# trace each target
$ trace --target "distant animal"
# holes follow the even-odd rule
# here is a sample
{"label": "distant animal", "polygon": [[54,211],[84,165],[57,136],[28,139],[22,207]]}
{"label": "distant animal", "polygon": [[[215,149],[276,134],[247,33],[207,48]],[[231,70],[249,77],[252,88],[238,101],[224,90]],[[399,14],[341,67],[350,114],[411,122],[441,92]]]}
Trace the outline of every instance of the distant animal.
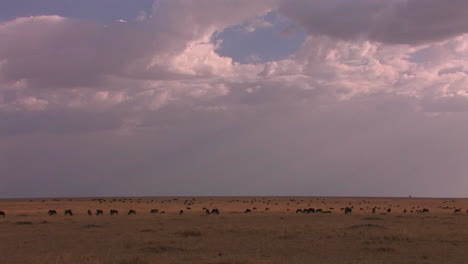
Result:
{"label": "distant animal", "polygon": [[429,213],[429,209],[425,208],[423,208],[422,211],[424,213]]}
{"label": "distant animal", "polygon": [[87,212],[90,217],[92,214],[91,210],[88,210]]}
{"label": "distant animal", "polygon": [[269,208],[265,208],[265,211],[269,211],[270,209]]}
{"label": "distant animal", "polygon": [[128,215],[136,215],[136,211],[132,209],[131,208],[128,212]]}
{"label": "distant animal", "polygon": [[210,215],[210,210],[209,209],[205,209],[205,213],[206,215]]}
{"label": "distant animal", "polygon": [[298,209],[297,208],[296,213],[302,213],[303,212],[302,209]]}
{"label": "distant animal", "polygon": [[56,210],[49,210],[48,213],[49,216],[56,215],[57,215],[57,214]]}
{"label": "distant animal", "polygon": [[151,209],[150,212],[151,214],[155,214],[159,212],[159,210],[157,209]]}
{"label": "distant animal", "polygon": [[68,215],[72,216],[73,214],[71,209],[68,209],[64,211],[65,215]]}
{"label": "distant animal", "polygon": [[243,212],[246,213],[251,213],[253,211],[251,209],[247,209]]}
{"label": "distant animal", "polygon": [[103,215],[104,214],[103,210],[99,209],[96,210],[96,215]]}
{"label": "distant animal", "polygon": [[5,217],[6,215],[4,211],[0,211],[0,216]]}
{"label": "distant animal", "polygon": [[461,208],[458,208],[454,210],[454,213],[461,213]]}
{"label": "distant animal", "polygon": [[218,215],[219,214],[219,210],[217,208],[213,208],[215,209],[212,209],[211,214],[215,214]]}
{"label": "distant animal", "polygon": [[321,213],[324,211],[321,209],[316,209],[315,212],[317,213]]}
{"label": "distant animal", "polygon": [[406,215],[407,211],[405,208],[403,212],[404,213],[405,213]]}
{"label": "distant animal", "polygon": [[391,208],[389,208],[386,210],[388,214],[389,213],[391,212]]}
{"label": "distant animal", "polygon": [[182,210],[181,210],[179,211],[179,215],[181,215],[185,212]]}
{"label": "distant animal", "polygon": [[110,211],[110,215],[114,215],[119,213],[118,210],[112,209]]}
{"label": "distant animal", "polygon": [[376,208],[374,208],[376,207],[372,208],[372,213],[375,214],[376,212]]}
{"label": "distant animal", "polygon": [[348,207],[346,207],[345,210],[345,214],[351,214],[352,212],[352,208]]}

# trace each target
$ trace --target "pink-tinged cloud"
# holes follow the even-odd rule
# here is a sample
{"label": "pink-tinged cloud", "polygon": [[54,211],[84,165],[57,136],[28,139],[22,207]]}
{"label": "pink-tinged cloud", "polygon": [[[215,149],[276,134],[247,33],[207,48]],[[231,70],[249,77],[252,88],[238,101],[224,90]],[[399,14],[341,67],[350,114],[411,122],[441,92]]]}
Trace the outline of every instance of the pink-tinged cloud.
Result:
{"label": "pink-tinged cloud", "polygon": [[[105,23],[50,15],[18,18],[0,23],[0,160],[0,196],[139,195],[257,195],[434,195],[438,196],[465,195],[463,187],[466,183],[466,122],[468,106],[468,38],[463,1],[340,1],[163,1],[155,1],[153,11],[132,21]],[[218,54],[220,42],[214,42],[212,36],[230,27],[243,25],[244,34],[255,34],[258,28],[271,26],[263,19],[268,12],[275,12],[305,28],[308,34],[300,49],[285,59],[263,63],[254,62],[243,64]]]}

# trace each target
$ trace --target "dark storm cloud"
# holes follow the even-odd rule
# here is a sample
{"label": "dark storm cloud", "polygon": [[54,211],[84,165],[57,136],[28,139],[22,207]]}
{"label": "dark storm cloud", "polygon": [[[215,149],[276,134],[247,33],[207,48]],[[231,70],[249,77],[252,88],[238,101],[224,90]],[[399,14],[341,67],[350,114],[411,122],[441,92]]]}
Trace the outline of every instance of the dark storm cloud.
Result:
{"label": "dark storm cloud", "polygon": [[290,18],[298,21],[312,34],[320,34],[347,40],[359,38],[365,38],[386,43],[403,44],[419,44],[442,40],[468,32],[468,18],[465,13],[468,8],[468,2],[463,0],[449,0],[445,1],[435,0],[391,0],[387,1],[365,0],[357,0],[353,1],[341,0],[322,1],[318,0],[300,0],[296,1],[283,1],[278,11]]}

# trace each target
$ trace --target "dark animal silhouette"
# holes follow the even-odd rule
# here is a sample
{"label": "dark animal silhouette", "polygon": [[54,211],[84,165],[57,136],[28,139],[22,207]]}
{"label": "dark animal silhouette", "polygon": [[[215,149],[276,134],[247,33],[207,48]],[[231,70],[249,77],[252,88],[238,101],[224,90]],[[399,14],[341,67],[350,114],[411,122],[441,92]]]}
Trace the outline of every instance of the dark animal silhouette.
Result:
{"label": "dark animal silhouette", "polygon": [[461,208],[458,208],[454,210],[454,213],[461,213]]}
{"label": "dark animal silhouette", "polygon": [[215,209],[212,209],[211,214],[215,214],[218,215],[219,214],[219,210],[217,208],[213,208]]}
{"label": "dark animal silhouette", "polygon": [[404,213],[405,213],[406,215],[407,211],[405,208],[403,212]]}
{"label": "dark animal silhouette", "polygon": [[150,212],[151,214],[155,214],[159,212],[159,210],[157,209],[151,209]]}
{"label": "dark animal silhouette", "polygon": [[324,211],[321,209],[316,209],[315,212],[317,213],[321,213]]}
{"label": "dark animal silhouette", "polygon": [[128,212],[128,215],[136,215],[136,211],[132,209],[131,208]]}
{"label": "dark animal silhouette", "polygon": [[251,213],[252,212],[251,209],[247,209],[243,212],[246,213]]}
{"label": "dark animal silhouette", "polygon": [[376,208],[374,208],[376,207],[372,208],[372,213],[375,214],[376,212]]}
{"label": "dark animal silhouette", "polygon": [[179,215],[181,215],[185,212],[182,210],[181,210],[179,211]]}
{"label": "dark animal silhouette", "polygon": [[118,210],[112,209],[110,211],[110,215],[114,215],[119,213]]}
{"label": "dark animal silhouette", "polygon": [[92,214],[91,210],[88,210],[87,212],[90,217]]}
{"label": "dark animal silhouette", "polygon": [[346,207],[345,210],[345,214],[351,214],[352,212],[352,208],[348,207]]}
{"label": "dark animal silhouette", "polygon": [[65,215],[67,215],[73,216],[72,210],[70,209],[66,209],[68,210],[65,210],[64,214],[65,212]]}
{"label": "dark animal silhouette", "polygon": [[388,208],[387,211],[387,213],[390,213],[391,212],[391,208]]}
{"label": "dark animal silhouette", "polygon": [[302,213],[303,212],[302,209],[298,209],[297,208],[296,213]]}
{"label": "dark animal silhouette", "polygon": [[49,216],[56,215],[57,215],[57,214],[56,210],[49,210],[48,213]]}
{"label": "dark animal silhouette", "polygon": [[205,209],[205,213],[206,215],[210,215],[210,210],[209,209]]}
{"label": "dark animal silhouette", "polygon": [[425,208],[423,208],[422,211],[424,213],[429,213],[429,209]]}
{"label": "dark animal silhouette", "polygon": [[99,209],[96,210],[96,215],[103,215],[104,214],[103,210]]}
{"label": "dark animal silhouette", "polygon": [[0,216],[5,217],[6,215],[4,211],[0,211]]}

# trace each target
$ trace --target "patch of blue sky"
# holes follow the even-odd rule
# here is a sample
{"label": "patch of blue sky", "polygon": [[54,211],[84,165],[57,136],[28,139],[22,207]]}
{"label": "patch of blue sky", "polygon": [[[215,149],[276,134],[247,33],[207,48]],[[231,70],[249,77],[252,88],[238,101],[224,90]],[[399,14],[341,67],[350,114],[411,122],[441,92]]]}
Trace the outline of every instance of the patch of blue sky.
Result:
{"label": "patch of blue sky", "polygon": [[119,20],[132,21],[143,11],[149,13],[153,4],[153,0],[1,0],[0,9],[0,21],[7,21],[19,17],[43,15],[58,15],[66,17],[104,21],[112,21]]}
{"label": "patch of blue sky", "polygon": [[271,12],[266,15],[256,19],[263,19],[264,23],[253,23],[254,20],[238,25],[227,28],[222,32],[215,33],[212,39],[215,43],[221,40],[222,42],[216,52],[222,56],[232,57],[234,61],[242,63],[260,63],[284,59],[291,55],[300,48],[306,37],[306,32],[302,27],[290,20],[276,14],[276,12]]}

